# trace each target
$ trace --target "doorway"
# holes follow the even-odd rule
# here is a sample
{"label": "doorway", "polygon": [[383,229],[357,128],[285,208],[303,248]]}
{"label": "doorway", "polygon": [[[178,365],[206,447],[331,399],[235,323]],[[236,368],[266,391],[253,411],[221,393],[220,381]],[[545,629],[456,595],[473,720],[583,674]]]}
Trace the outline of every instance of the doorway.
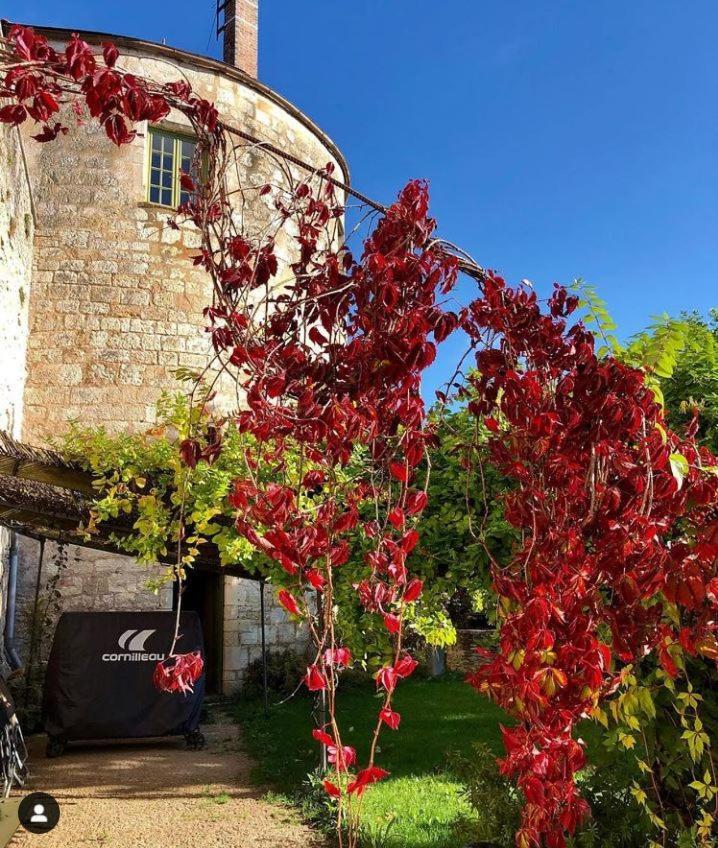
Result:
{"label": "doorway", "polygon": [[[206,692],[210,694],[220,694],[222,690],[224,611],[224,575],[215,572],[198,570],[188,570],[182,592],[182,609],[196,612],[201,620],[205,654],[205,670]],[[177,584],[174,583],[173,610],[177,609]]]}

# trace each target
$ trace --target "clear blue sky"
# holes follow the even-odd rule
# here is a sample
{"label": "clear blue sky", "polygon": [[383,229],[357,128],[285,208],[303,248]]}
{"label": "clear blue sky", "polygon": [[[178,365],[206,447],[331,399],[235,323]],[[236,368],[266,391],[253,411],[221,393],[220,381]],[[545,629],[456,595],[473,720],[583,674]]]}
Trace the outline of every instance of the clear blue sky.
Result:
{"label": "clear blue sky", "polygon": [[[336,140],[348,159],[356,188],[387,202],[409,177],[428,177],[441,234],[467,248],[482,264],[501,270],[510,279],[530,278],[543,291],[555,280],[565,282],[582,275],[604,295],[624,337],[643,327],[652,314],[718,306],[718,59],[718,4],[713,0],[605,0],[515,0],[511,3],[459,0],[260,0],[260,78],[306,111]],[[1,12],[12,19],[140,36],[197,52],[219,55],[213,31],[214,0],[149,3],[144,0],[4,0]],[[432,389],[450,371],[460,340],[443,351],[428,380]],[[469,298],[468,285],[459,296]]]}

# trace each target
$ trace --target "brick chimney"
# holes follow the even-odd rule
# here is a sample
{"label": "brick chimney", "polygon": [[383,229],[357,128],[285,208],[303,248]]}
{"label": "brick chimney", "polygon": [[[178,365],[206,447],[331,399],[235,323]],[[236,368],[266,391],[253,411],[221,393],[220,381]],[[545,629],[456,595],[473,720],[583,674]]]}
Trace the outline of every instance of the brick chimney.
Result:
{"label": "brick chimney", "polygon": [[255,77],[257,76],[258,35],[258,0],[219,0],[219,7],[224,13],[224,23],[222,27],[223,37],[223,61],[238,68]]}

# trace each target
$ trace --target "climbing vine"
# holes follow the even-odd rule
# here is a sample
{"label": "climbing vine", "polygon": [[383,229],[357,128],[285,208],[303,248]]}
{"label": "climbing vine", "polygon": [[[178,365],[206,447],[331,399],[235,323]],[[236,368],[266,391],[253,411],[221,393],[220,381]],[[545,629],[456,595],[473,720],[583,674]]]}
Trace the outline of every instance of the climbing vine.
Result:
{"label": "climbing vine", "polygon": [[[234,529],[252,548],[278,565],[287,577],[278,598],[290,615],[305,621],[314,651],[303,683],[326,699],[326,719],[313,733],[332,765],[323,786],[336,803],[338,843],[355,846],[362,794],[387,774],[378,761],[380,732],[401,726],[393,693],[418,665],[405,646],[407,616],[423,591],[423,581],[410,572],[410,556],[419,542],[420,517],[428,505],[428,464],[421,465],[433,436],[420,393],[422,372],[436,356],[436,346],[459,326],[468,334],[477,370],[466,375],[464,392],[482,444],[466,467],[481,493],[483,451],[511,485],[505,496],[505,516],[519,537],[507,566],[495,561],[487,544],[501,628],[499,651],[486,655],[471,682],[513,714],[517,724],[504,729],[503,772],[517,780],[525,801],[517,845],[561,848],[589,812],[573,780],[585,757],[573,729],[630,681],[632,664],[653,653],[669,681],[680,677],[684,656],[715,658],[718,592],[715,458],[694,442],[695,424],[681,437],[669,429],[643,371],[595,351],[593,337],[581,322],[570,323],[579,299],[559,286],[545,304],[527,286],[510,287],[437,238],[424,182],[411,181],[380,215],[356,253],[343,237],[344,191],[328,167],[305,174],[279,160],[280,183],[242,184],[232,134],[213,105],[195,95],[186,80],[161,85],[121,71],[117,49],[107,43],[100,58],[75,35],[61,54],[28,27],[13,27],[0,52],[2,121],[17,126],[31,119],[41,127],[32,138],[46,143],[69,131],[61,106],[69,102],[77,117],[89,113],[118,147],[133,140],[138,122],[162,120],[174,110],[186,116],[197,136],[202,178],[181,177],[189,198],[171,219],[171,226],[196,225],[203,242],[193,261],[208,272],[214,292],[204,316],[215,354],[189,396],[192,409],[207,404],[221,376],[233,381],[239,407],[229,425],[242,437],[239,466],[227,497],[234,510]],[[360,538],[364,574],[354,587],[360,604],[384,627],[391,647],[375,676],[380,699],[367,762],[358,763],[355,749],[344,744],[335,706],[341,676],[353,659],[335,624],[336,579]],[[200,427],[198,418],[179,443],[179,476],[216,462],[229,441],[222,429]],[[196,657],[173,654],[154,678],[167,691],[185,690],[202,671]],[[714,776],[708,769],[694,789],[701,799],[698,838],[707,845],[713,825]],[[465,309],[450,311],[444,302],[462,270],[478,282],[479,296]],[[686,744],[698,759],[707,748],[686,687]],[[177,577],[186,555],[187,501],[181,494],[177,512]],[[247,202],[264,204],[269,220],[258,234],[241,212]],[[344,473],[358,452],[365,458],[358,478]],[[280,233],[292,246],[278,249]],[[656,811],[658,832],[666,826]]]}
{"label": "climbing vine", "polygon": [[[573,832],[588,812],[573,779],[584,764],[584,753],[573,732],[577,723],[629,680],[631,665],[653,651],[668,679],[678,678],[684,653],[712,658],[716,655],[716,471],[714,456],[694,443],[695,424],[683,438],[666,428],[662,410],[641,372],[610,357],[597,358],[593,338],[580,323],[569,325],[567,319],[578,305],[578,298],[557,287],[544,313],[534,292],[523,288],[511,289],[498,276],[486,275],[482,296],[467,309],[463,325],[479,348],[471,409],[494,434],[489,453],[495,466],[517,484],[505,497],[505,516],[523,535],[509,566],[494,568],[494,582],[500,598],[501,632],[499,655],[490,655],[471,678],[473,685],[497,700],[519,720],[517,726],[503,730],[507,756],[501,768],[517,779],[526,799],[518,842],[521,848],[544,841],[549,847],[564,845],[564,831]],[[697,759],[704,751],[701,725],[681,714],[688,734],[698,733]],[[655,825],[665,833],[665,822],[654,812]]]}

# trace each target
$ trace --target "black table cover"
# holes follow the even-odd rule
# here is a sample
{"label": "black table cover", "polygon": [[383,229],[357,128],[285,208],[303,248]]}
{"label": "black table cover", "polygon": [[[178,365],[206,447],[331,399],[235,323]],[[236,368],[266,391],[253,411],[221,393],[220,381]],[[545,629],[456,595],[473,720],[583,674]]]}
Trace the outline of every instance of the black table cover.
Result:
{"label": "black table cover", "polygon": [[[45,729],[50,736],[72,740],[138,738],[190,733],[198,727],[205,686],[204,673],[189,695],[162,693],[153,686],[152,677],[156,662],[169,651],[175,622],[175,612],[66,612],[61,615],[55,632],[45,681],[44,698]],[[200,649],[204,657],[201,624],[196,612],[182,612],[180,629],[181,637],[176,649],[179,654]]]}

